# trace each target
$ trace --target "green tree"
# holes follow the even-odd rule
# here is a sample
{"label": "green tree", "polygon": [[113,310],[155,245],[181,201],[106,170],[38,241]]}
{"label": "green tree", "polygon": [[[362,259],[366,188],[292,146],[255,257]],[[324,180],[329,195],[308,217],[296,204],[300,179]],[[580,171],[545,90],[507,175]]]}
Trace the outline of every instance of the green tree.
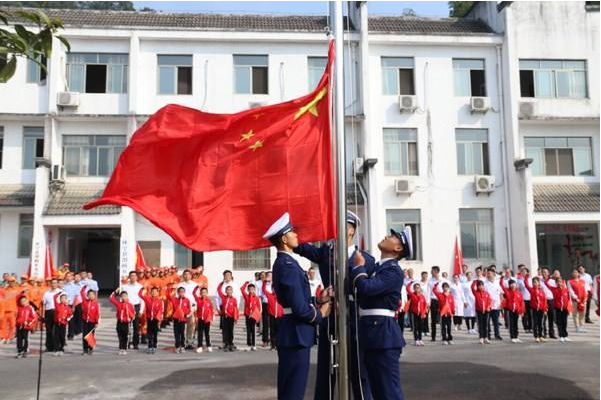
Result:
{"label": "green tree", "polygon": [[402,15],[404,17],[416,17],[417,15],[414,9],[410,8],[405,8],[404,10],[403,8]]}
{"label": "green tree", "polygon": [[134,11],[135,9],[132,1],[9,1],[7,2],[0,2],[0,5],[5,6],[18,7],[41,8],[68,9],[78,9],[101,10],[124,11]]}
{"label": "green tree", "polygon": [[[35,62],[45,69],[47,67],[40,62],[42,57],[49,58],[52,51],[52,47],[53,37],[57,37],[69,50],[70,48],[68,41],[63,37],[57,34],[58,30],[63,28],[62,21],[58,18],[51,18],[41,11],[37,10],[30,11],[28,10],[8,10],[0,8],[0,25],[8,26],[10,21],[16,20],[20,23],[14,23],[14,32],[0,27],[0,82],[6,82],[14,75],[16,68],[18,57],[29,59]],[[29,23],[37,26],[36,31],[25,28],[24,23]]]}
{"label": "green tree", "polygon": [[448,1],[449,11],[449,16],[452,17],[458,17],[456,18],[464,17],[471,8],[475,2],[472,1]]}

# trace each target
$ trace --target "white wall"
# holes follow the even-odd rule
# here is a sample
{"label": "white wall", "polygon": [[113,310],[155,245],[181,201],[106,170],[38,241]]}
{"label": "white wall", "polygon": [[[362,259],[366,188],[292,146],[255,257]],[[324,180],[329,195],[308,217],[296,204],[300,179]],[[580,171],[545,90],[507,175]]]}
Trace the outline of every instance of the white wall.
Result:
{"label": "white wall", "polygon": [[33,213],[32,209],[23,208],[23,209],[0,210],[0,255],[0,274],[5,272],[14,273],[18,275],[22,274],[26,272],[29,264],[29,258],[21,258],[17,257],[18,253],[18,248],[19,214],[24,213]]}
{"label": "white wall", "polygon": [[35,169],[22,169],[23,161],[23,143],[24,127],[44,127],[44,122],[41,120],[18,121],[10,120],[2,120],[0,117],[0,124],[4,129],[4,139],[2,159],[2,165],[0,169],[0,184],[35,184]]}

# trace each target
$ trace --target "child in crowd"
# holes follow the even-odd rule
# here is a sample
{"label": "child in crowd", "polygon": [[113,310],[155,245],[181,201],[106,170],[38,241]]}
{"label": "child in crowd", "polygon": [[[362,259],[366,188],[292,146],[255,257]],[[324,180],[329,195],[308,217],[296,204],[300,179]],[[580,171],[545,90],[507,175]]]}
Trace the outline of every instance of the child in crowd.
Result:
{"label": "child in crowd", "polygon": [[111,303],[115,305],[117,312],[117,322],[116,329],[119,341],[119,355],[126,355],[128,346],[129,328],[130,323],[135,319],[135,307],[129,302],[128,293],[123,290],[119,295],[119,300],[116,298],[118,290],[117,290],[111,294],[110,299]]}
{"label": "child in crowd", "polygon": [[140,289],[139,296],[145,303],[145,308],[144,312],[147,329],[147,354],[156,354],[158,338],[159,327],[163,319],[164,311],[164,302],[159,296],[159,287],[153,286],[150,290],[150,295],[144,293],[144,288]]}
{"label": "child in crowd", "polygon": [[87,286],[83,286],[80,292],[80,296],[82,300],[82,336],[83,354],[93,355],[94,348],[90,346],[86,338],[87,335],[95,329],[99,322],[100,316],[100,308],[96,298],[96,292],[93,290],[87,290]]}
{"label": "child in crowd", "polygon": [[426,324],[427,307],[427,303],[419,283],[415,283],[412,289],[411,285],[407,286],[407,291],[409,299],[409,308],[411,315],[415,345],[418,346],[424,346],[424,342],[422,341],[423,325]]}
{"label": "child in crowd", "polygon": [[450,285],[446,281],[442,285],[442,292],[440,292],[439,285],[438,281],[433,288],[433,292],[436,296],[438,300],[441,320],[442,342],[443,345],[453,345],[452,328],[452,319],[455,314],[455,306],[454,297],[450,290]]}
{"label": "child in crowd", "polygon": [[[212,352],[210,337],[210,328],[214,313],[213,304],[212,300],[208,296],[208,291],[206,287],[202,287],[197,286],[193,292],[194,297],[197,303],[196,315],[197,319],[197,328],[198,342],[197,353],[202,353],[203,349],[203,335],[206,343],[206,349],[208,352]],[[198,292],[200,289],[200,296],[198,296]]]}
{"label": "child in crowd", "polygon": [[539,277],[533,277],[530,284],[530,276],[526,275],[524,278],[524,284],[530,295],[530,305],[532,320],[532,330],[535,341],[539,343],[546,341],[543,337],[543,316],[548,310],[548,304],[546,300],[546,296],[544,290],[541,286]]}
{"label": "child in crowd", "polygon": [[191,313],[191,304],[189,300],[186,296],[186,289],[180,286],[177,290],[177,297],[173,297],[173,289],[167,292],[167,296],[173,307],[173,314],[172,316],[174,325],[175,347],[175,353],[185,353],[185,332],[186,324]]}
{"label": "child in crowd", "polygon": [[472,282],[471,289],[475,299],[475,304],[478,326],[479,340],[480,344],[489,344],[490,340],[488,339],[489,331],[489,323],[488,325],[489,314],[492,307],[492,300],[489,293],[485,289],[483,281],[477,279]]}
{"label": "child in crowd", "polygon": [[499,281],[500,286],[503,291],[505,297],[504,308],[508,314],[508,324],[511,341],[513,343],[522,343],[518,336],[519,335],[518,326],[518,318],[524,314],[525,305],[522,293],[518,290],[516,281],[512,278],[508,280],[509,289],[506,287],[502,277]]}
{"label": "child in crowd", "polygon": [[244,311],[246,320],[247,340],[247,344],[251,351],[256,351],[255,335],[256,335],[255,329],[256,325],[261,319],[262,308],[260,299],[256,294],[256,288],[254,284],[250,284],[247,280],[241,288],[241,291],[245,302]]}
{"label": "child in crowd", "polygon": [[69,304],[67,295],[62,292],[54,294],[55,315],[54,316],[54,344],[55,356],[61,356],[64,354],[64,350],[66,334],[66,328],[70,319],[72,318],[73,314],[72,308]]}
{"label": "child in crowd", "polygon": [[553,304],[557,323],[560,342],[567,342],[571,340],[568,338],[567,325],[568,315],[572,305],[570,299],[570,294],[565,282],[562,277],[555,277],[555,285],[550,281],[553,279],[546,279],[545,284],[553,294]]}
{"label": "child in crowd", "polygon": [[[263,285],[262,289],[263,293],[267,298],[268,302],[268,307],[269,323],[271,343],[271,348],[272,350],[276,349],[277,345],[276,339],[277,333],[277,319],[283,317],[283,308],[277,300],[277,296],[273,291],[273,287],[269,288],[267,284],[269,281],[263,281]],[[267,279],[271,279],[269,278],[270,272]]]}
{"label": "child in crowd", "polygon": [[25,358],[28,351],[28,337],[30,332],[33,328],[37,320],[38,322],[38,317],[32,305],[30,305],[27,297],[22,295],[19,299],[17,310],[16,323],[16,327],[17,331],[16,335],[17,339],[17,349],[18,353],[16,358]]}
{"label": "child in crowd", "polygon": [[234,327],[235,323],[238,319],[239,314],[237,301],[235,297],[233,297],[233,287],[228,285],[224,296],[219,290],[218,292],[221,298],[221,314],[223,317],[223,325],[224,347],[225,352],[237,350],[233,343],[234,337]]}
{"label": "child in crowd", "polygon": [[585,312],[588,295],[585,284],[585,281],[580,278],[580,274],[577,269],[574,269],[572,273],[572,278],[567,283],[567,284],[572,302],[572,310],[573,321],[577,332],[585,332],[583,328],[585,317]]}

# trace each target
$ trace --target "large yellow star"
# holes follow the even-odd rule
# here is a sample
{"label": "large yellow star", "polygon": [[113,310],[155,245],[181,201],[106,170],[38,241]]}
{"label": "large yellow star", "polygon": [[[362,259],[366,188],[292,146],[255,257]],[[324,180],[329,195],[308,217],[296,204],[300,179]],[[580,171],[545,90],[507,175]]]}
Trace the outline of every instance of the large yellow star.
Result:
{"label": "large yellow star", "polygon": [[258,139],[255,143],[248,147],[253,150],[253,152],[260,148],[261,147],[263,147],[263,142],[259,140]]}
{"label": "large yellow star", "polygon": [[323,87],[317,94],[314,99],[305,105],[301,107],[294,117],[294,120],[296,120],[302,116],[302,115],[308,111],[314,116],[318,116],[317,103],[326,95],[327,91],[327,87]]}
{"label": "large yellow star", "polygon": [[243,140],[248,140],[253,136],[254,136],[253,130],[249,130],[248,132],[242,134],[241,137],[240,142],[245,141]]}

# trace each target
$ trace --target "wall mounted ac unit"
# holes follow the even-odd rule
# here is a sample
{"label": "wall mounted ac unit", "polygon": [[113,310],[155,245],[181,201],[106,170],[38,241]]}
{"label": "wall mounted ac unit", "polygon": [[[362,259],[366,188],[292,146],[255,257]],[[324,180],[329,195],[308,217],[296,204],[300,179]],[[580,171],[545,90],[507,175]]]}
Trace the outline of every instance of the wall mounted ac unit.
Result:
{"label": "wall mounted ac unit", "polygon": [[64,181],[65,179],[65,170],[64,166],[60,165],[53,165],[52,169],[51,180],[52,181]]}
{"label": "wall mounted ac unit", "polygon": [[535,116],[536,112],[536,106],[534,102],[520,102],[519,105],[518,118],[527,119],[532,117]]}
{"label": "wall mounted ac unit", "polygon": [[395,192],[397,195],[404,194],[410,194],[414,192],[415,190],[415,183],[413,180],[409,179],[398,179],[396,180],[395,181]]}
{"label": "wall mounted ac unit", "polygon": [[417,101],[417,96],[413,95],[400,95],[399,98],[399,108],[401,113],[404,112],[413,112],[418,108]]}
{"label": "wall mounted ac unit", "polygon": [[57,95],[57,105],[65,107],[76,107],[80,104],[79,97],[79,93],[77,92],[59,92]]}
{"label": "wall mounted ac unit", "polygon": [[471,113],[485,113],[490,110],[490,99],[487,97],[471,97],[470,105],[471,107]]}
{"label": "wall mounted ac unit", "polygon": [[490,193],[494,191],[495,185],[495,177],[487,175],[476,175],[474,180],[475,192],[476,194],[485,193]]}

